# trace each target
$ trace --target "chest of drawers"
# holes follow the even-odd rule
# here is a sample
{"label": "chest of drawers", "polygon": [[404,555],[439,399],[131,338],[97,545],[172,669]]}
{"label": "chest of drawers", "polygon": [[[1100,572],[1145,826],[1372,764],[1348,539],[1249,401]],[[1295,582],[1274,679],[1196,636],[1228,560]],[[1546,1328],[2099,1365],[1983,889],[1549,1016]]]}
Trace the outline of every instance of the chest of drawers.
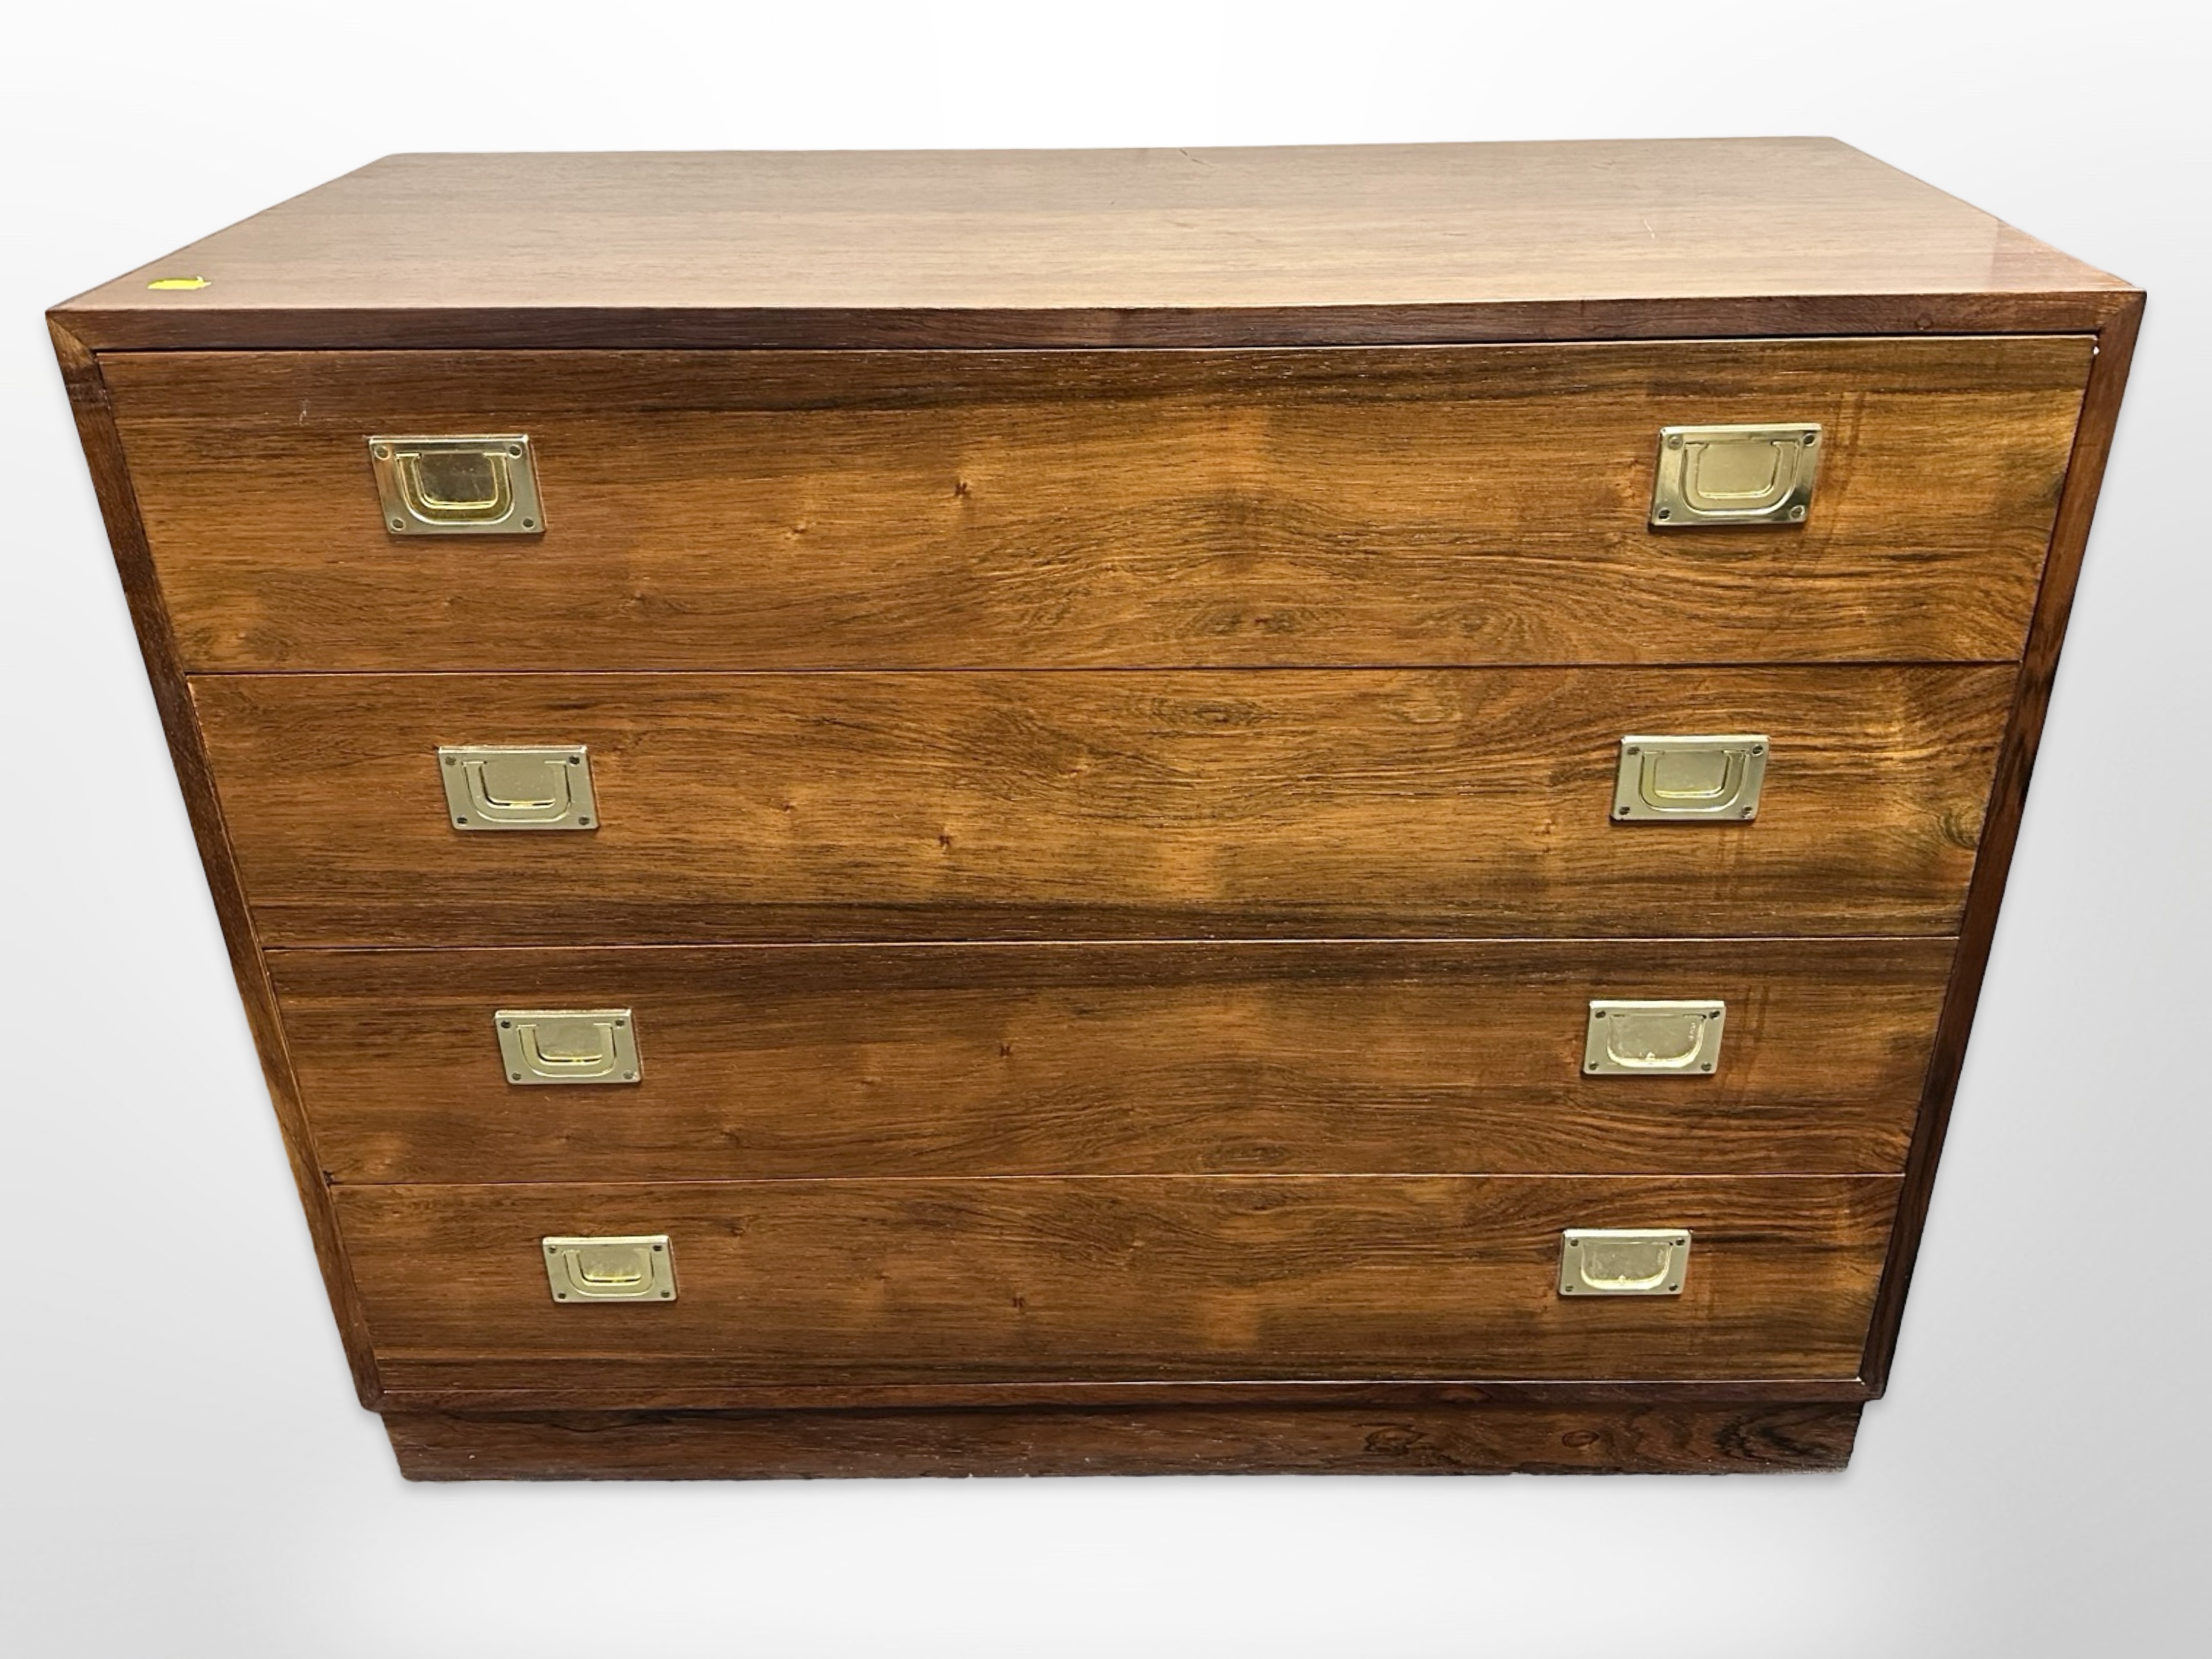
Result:
{"label": "chest of drawers", "polygon": [[1838,143],[1801,140],[1235,151],[390,157],[55,309],[51,325],[360,1397],[420,1478],[1291,1470],[1717,1470],[1837,1467],[1882,1389],[2142,302],[2141,294]]}

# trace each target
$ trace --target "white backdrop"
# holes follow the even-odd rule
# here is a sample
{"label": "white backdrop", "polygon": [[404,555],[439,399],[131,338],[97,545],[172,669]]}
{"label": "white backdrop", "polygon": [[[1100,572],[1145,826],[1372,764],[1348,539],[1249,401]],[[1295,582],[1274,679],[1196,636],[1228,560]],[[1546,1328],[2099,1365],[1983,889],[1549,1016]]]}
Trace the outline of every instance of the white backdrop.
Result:
{"label": "white backdrop", "polygon": [[[2206,1652],[2207,1334],[2208,882],[2206,404],[2212,361],[2206,220],[2208,20],[2201,3],[1832,0],[1826,5],[1160,3],[386,6],[198,3],[47,6],[0,24],[0,128],[8,142],[0,313],[8,769],[0,1241],[0,1646],[21,1656],[470,1656],[1277,1655],[2020,1656]],[[1833,133],[2148,288],[2152,298],[1894,1377],[1845,1475],[1757,1479],[1204,1480],[445,1487],[406,1486],[344,1373],[39,317],[43,307],[387,151],[433,149],[1208,144]]]}

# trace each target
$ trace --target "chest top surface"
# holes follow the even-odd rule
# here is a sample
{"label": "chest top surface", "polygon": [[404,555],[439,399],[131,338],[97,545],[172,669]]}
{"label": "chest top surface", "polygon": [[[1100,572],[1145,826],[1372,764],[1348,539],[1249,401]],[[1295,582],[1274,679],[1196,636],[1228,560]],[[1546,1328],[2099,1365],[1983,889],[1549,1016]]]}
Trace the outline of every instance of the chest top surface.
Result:
{"label": "chest top surface", "polygon": [[1178,345],[2094,328],[2132,292],[2128,286],[1838,141],[1778,138],[1204,149],[391,155],[68,301],[56,317],[94,349],[496,345]]}

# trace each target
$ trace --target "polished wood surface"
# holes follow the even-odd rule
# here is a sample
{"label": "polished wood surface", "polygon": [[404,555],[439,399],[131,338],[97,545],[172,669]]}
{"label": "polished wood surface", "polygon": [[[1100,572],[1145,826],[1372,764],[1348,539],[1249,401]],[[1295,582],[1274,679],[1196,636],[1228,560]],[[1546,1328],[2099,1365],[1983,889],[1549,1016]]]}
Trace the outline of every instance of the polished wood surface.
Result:
{"label": "polished wood surface", "polygon": [[[629,1379],[650,1383],[1292,1378],[1849,1378],[1856,1373],[1899,1182],[1895,1177],[1367,1177],[1342,1176],[337,1187],[337,1203],[388,1385],[400,1390],[462,1377],[480,1386],[586,1391]],[[1680,1297],[1571,1298],[1556,1290],[1560,1232],[1565,1226],[1686,1226],[1695,1240]],[[556,1304],[545,1283],[541,1236],[668,1232],[679,1295],[671,1303]]]}
{"label": "polished wood surface", "polygon": [[2142,306],[2139,297],[2101,338],[2025,657],[2020,668],[1985,816],[1986,838],[1970,890],[1960,945],[1940,1023],[1877,1314],[1869,1339],[1863,1371],[1877,1389],[1885,1387],[1901,1326],[1905,1296],[1932,1195],[1936,1170],[1960,1073],[2058,664],[2059,655],[2139,330]]}
{"label": "polished wood surface", "polygon": [[[1990,666],[1839,669],[695,676],[221,676],[196,678],[193,690],[257,924],[270,944],[480,945],[992,938],[1948,934],[1956,930],[2013,671]],[[434,752],[441,743],[586,743],[602,825],[588,834],[463,834],[448,825]],[[1609,822],[1620,737],[1637,732],[1766,732],[1772,744],[1758,820],[1739,826]]]}
{"label": "polished wood surface", "polygon": [[[231,670],[1282,665],[2015,659],[2022,646],[2092,351],[2086,336],[2042,337],[1564,345],[1304,352],[757,353],[144,353],[107,360],[141,509],[191,669]],[[1826,434],[1813,515],[1804,526],[1655,532],[1647,526],[1658,432],[1666,424],[1818,421]],[[386,534],[362,444],[368,433],[528,432],[549,524],[543,538],[453,539]]]}
{"label": "polished wood surface", "polygon": [[798,1384],[709,1378],[678,1382],[621,1373],[589,1387],[564,1386],[550,1397],[543,1387],[489,1385],[463,1360],[412,1364],[409,1388],[386,1391],[377,1407],[380,1412],[532,1414],[550,1411],[720,1413],[769,1411],[926,1413],[937,1409],[1091,1407],[1121,1409],[1185,1406],[1242,1413],[1328,1406],[1400,1410],[1489,1403],[1536,1406],[1640,1405],[1698,1406],[1864,1404],[1874,1394],[1860,1379],[1782,1377],[1666,1381],[1571,1378],[1528,1381],[1245,1379],[954,1381],[859,1382],[841,1379]]}
{"label": "polished wood surface", "polygon": [[1847,1464],[1861,1409],[1856,1404],[1680,1406],[1662,1404],[1534,1406],[1484,1401],[1467,1404],[1243,1410],[1191,1407],[1133,1409],[1049,1408],[899,1412],[448,1413],[389,1412],[383,1419],[404,1475],[412,1480],[693,1479],[1198,1474],[1735,1473],[1838,1469]]}
{"label": "polished wood surface", "polygon": [[64,329],[53,324],[52,337],[152,691],[233,971],[283,1139],[284,1148],[359,1399],[373,1406],[381,1392],[374,1360],[314,1143],[301,1107],[259,939],[243,896],[206,750],[196,720],[168,613],[133,498],[129,460],[115,426],[108,393],[96,357]]}
{"label": "polished wood surface", "polygon": [[[1238,1172],[1895,1173],[1901,1170],[1953,942],[1933,939],[1345,945],[1058,945],[272,952],[270,960],[301,1089],[326,1172],[339,1182],[647,1181],[665,1178]],[[510,1086],[490,1027],[494,1008],[632,1006],[644,1066],[636,1086]],[[1728,1005],[1720,1070],[1708,1078],[1583,1075],[1587,1001],[1604,997],[1723,997]]]}
{"label": "polished wood surface", "polygon": [[[96,347],[655,345],[1141,344],[1275,343],[2096,328],[2127,286],[1834,140],[1759,139],[1209,149],[391,156],[154,263],[59,307],[64,321]],[[197,292],[149,293],[148,281],[182,274],[210,283]]]}
{"label": "polished wood surface", "polygon": [[[57,309],[55,339],[213,893],[359,1389],[418,1478],[1399,1468],[1671,1469],[1841,1466],[1862,1402],[1883,1389],[2141,307],[2136,290],[1828,140],[969,155],[392,157]],[[362,436],[401,427],[532,431],[550,530],[525,543],[390,540],[374,515]],[[1643,523],[1658,425],[1813,419],[1827,433],[1813,519],[1792,530],[1653,536]],[[581,836],[453,834],[430,752],[441,742],[590,744],[604,826]],[[1763,730],[1773,753],[1758,822],[1707,830],[1606,821],[1623,732]],[[508,1089],[495,1066],[490,1006],[607,1001],[636,1008],[647,1081],[636,1090]],[[1730,1038],[1712,1079],[1583,1079],[1582,1006],[1593,995],[1725,996]],[[677,1302],[572,1309],[546,1291],[541,1234],[666,1230],[677,1238]],[[1687,1296],[1577,1302],[1554,1290],[1561,1226],[1691,1227]]]}

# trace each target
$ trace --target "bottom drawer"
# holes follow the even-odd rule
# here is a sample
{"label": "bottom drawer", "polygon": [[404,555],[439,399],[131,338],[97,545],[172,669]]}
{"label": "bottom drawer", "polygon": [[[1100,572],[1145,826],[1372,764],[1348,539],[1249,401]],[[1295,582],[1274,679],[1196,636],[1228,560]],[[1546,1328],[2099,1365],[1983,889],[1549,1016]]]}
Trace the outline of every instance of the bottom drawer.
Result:
{"label": "bottom drawer", "polygon": [[[637,1184],[338,1187],[338,1214],[386,1389],[394,1392],[510,1389],[601,1400],[654,1390],[728,1387],[1263,1379],[1847,1379],[1856,1376],[1899,1183],[1896,1177],[1134,1176]],[[1684,1228],[1693,1238],[1680,1295],[1573,1297],[1558,1289],[1563,1229]],[[667,1234],[678,1293],[672,1302],[555,1303],[539,1241],[547,1236]]]}

